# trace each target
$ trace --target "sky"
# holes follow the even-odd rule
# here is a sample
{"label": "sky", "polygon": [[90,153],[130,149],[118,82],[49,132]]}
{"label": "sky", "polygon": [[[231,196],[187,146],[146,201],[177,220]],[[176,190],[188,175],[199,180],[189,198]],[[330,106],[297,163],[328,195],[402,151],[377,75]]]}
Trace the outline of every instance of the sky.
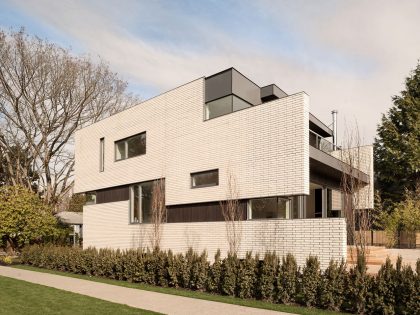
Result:
{"label": "sky", "polygon": [[103,59],[128,83],[130,91],[146,99],[203,76],[208,76],[233,66],[260,86],[275,83],[288,94],[304,91],[310,96],[310,112],[328,124],[332,123],[331,110],[337,109],[339,138],[343,139],[344,131],[358,126],[363,144],[373,143],[380,117],[392,106],[392,97],[404,89],[404,80],[416,66],[420,56],[420,1],[416,0],[321,0],[317,1],[301,0],[278,1],[252,0],[165,1],[113,0],[57,0],[0,0],[0,28],[4,30],[19,30],[22,26],[29,33],[71,49],[74,53]]}

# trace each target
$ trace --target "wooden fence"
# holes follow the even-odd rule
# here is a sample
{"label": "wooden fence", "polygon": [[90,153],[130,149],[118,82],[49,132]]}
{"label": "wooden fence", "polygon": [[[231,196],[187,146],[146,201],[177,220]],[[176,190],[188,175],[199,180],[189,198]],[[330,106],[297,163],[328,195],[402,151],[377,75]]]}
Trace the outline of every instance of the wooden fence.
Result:
{"label": "wooden fence", "polygon": [[[400,232],[398,239],[394,247],[399,248],[420,248],[420,234],[418,231],[415,236],[411,233],[404,232]],[[372,246],[388,246],[389,243],[385,231],[376,231],[373,230],[369,231],[365,231],[365,238],[367,241],[367,245]]]}

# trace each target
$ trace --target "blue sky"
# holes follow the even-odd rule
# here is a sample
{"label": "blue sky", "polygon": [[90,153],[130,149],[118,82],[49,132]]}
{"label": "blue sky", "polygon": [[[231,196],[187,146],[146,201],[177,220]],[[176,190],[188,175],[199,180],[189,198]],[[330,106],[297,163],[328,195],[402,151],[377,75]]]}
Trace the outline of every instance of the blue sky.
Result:
{"label": "blue sky", "polygon": [[404,79],[420,57],[420,1],[364,1],[360,0],[340,1],[280,1],[249,0],[235,1],[138,1],[131,0],[107,1],[0,0],[0,27],[4,29],[25,27],[27,32],[71,48],[75,54],[87,54],[95,58],[99,56],[108,62],[113,70],[129,82],[130,90],[146,99],[199,77],[209,75],[229,67],[233,66],[260,85],[275,83],[290,94],[304,90],[311,96],[311,112],[329,123],[331,109],[339,109],[339,133],[343,133],[346,125],[358,124],[365,143],[371,143],[381,116],[391,105],[391,96],[397,94],[403,87]]}

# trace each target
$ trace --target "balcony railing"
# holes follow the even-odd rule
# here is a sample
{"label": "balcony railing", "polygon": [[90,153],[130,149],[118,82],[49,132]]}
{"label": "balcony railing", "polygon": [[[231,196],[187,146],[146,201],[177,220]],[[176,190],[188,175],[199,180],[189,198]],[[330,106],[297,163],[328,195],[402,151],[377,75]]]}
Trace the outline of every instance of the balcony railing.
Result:
{"label": "balcony railing", "polygon": [[324,138],[318,134],[310,130],[309,140],[309,144],[314,147],[322,151],[327,153],[331,153],[332,151],[339,150],[340,148]]}

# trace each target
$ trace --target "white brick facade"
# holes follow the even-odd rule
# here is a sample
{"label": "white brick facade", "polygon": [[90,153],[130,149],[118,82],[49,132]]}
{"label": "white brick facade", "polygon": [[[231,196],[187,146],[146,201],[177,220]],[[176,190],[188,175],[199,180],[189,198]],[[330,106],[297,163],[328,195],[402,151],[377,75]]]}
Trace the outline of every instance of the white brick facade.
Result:
{"label": "white brick facade", "polygon": [[[204,79],[198,79],[78,131],[76,137],[75,192],[82,192],[165,177],[166,203],[170,205],[224,200],[226,196],[227,169],[230,168],[236,176],[240,199],[267,196],[296,195],[309,194],[309,97],[303,92],[257,106],[206,121],[203,118],[204,94]],[[143,132],[147,135],[146,154],[114,163],[114,141]],[[219,168],[219,186],[197,189],[190,189],[190,173]],[[105,172],[99,172],[99,140],[105,137]]]}
{"label": "white brick facade", "polygon": [[[330,259],[340,260],[346,258],[346,224],[344,218],[328,218],[326,219],[270,220],[255,220],[243,221],[241,225],[242,235],[239,256],[243,257],[248,250],[262,255],[266,250],[275,251],[280,257],[289,253],[294,254],[299,265],[303,265],[308,255],[316,255],[320,260],[322,268],[326,268]],[[150,230],[152,226],[148,224],[128,224],[128,201],[93,205],[84,207],[84,247],[93,246],[99,248],[118,248],[123,249],[150,246]],[[165,249],[171,249],[175,252],[186,252],[190,246],[197,251],[207,250],[210,260],[214,257],[217,249],[221,249],[223,257],[227,252],[229,247],[227,242],[225,222],[198,222],[196,223],[169,223],[161,225],[163,233],[161,247]]]}

